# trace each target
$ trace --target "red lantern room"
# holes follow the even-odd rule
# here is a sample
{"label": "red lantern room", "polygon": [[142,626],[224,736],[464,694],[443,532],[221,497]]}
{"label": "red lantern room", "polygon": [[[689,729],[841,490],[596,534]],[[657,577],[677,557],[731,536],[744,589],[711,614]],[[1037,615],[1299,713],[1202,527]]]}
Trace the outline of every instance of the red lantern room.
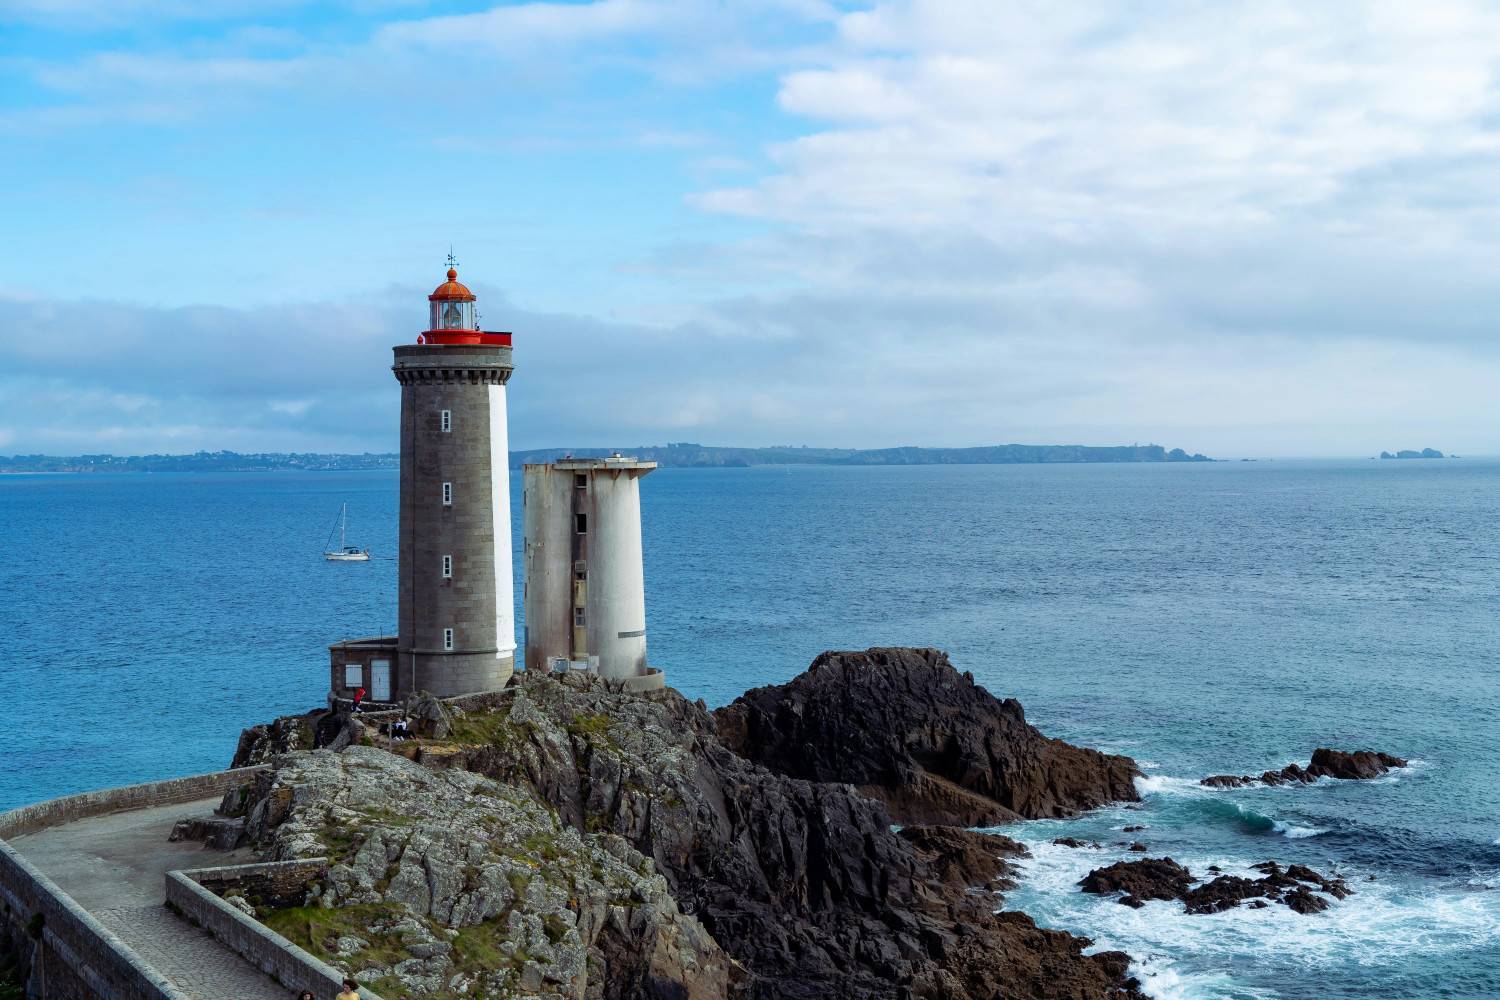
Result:
{"label": "red lantern room", "polygon": [[438,286],[429,297],[430,309],[430,328],[418,338],[418,344],[485,344],[511,346],[511,333],[481,331],[478,326],[475,303],[477,298],[467,287],[458,281],[456,269],[450,265],[446,275],[447,280]]}

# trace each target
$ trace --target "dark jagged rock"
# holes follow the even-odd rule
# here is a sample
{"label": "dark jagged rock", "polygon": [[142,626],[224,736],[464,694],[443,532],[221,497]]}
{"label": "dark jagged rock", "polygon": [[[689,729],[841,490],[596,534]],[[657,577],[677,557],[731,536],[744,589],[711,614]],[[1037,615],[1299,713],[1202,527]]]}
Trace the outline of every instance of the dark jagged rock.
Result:
{"label": "dark jagged rock", "polygon": [[1052,1000],[1138,997],[1122,953],[1083,956],[1087,939],[1039,928],[1024,914],[994,914],[995,898],[970,887],[1001,887],[1015,842],[960,830],[926,827],[895,833],[885,806],[844,784],[798,780],[748,761],[723,745],[708,711],[670,690],[644,698],[625,695],[575,674],[562,678],[519,676],[512,703],[487,716],[457,720],[455,737],[471,744],[446,760],[506,783],[529,786],[574,828],[616,834],[652,861],[678,901],[745,970],[746,982],[730,996],[752,1000],[889,1000],[990,1000],[1025,997]]}
{"label": "dark jagged rock", "polygon": [[257,725],[244,729],[241,734],[230,767],[236,768],[263,763],[277,754],[299,749],[310,749],[314,745],[313,724],[308,716],[290,716],[277,719],[270,723]]}
{"label": "dark jagged rock", "polygon": [[1148,828],[1144,825],[1127,825],[1122,828],[1122,832],[1129,833],[1142,831]]}
{"label": "dark jagged rock", "polygon": [[1272,902],[1280,902],[1302,915],[1320,912],[1331,905],[1328,899],[1314,893],[1313,888],[1341,900],[1352,893],[1341,878],[1327,878],[1304,865],[1293,865],[1284,869],[1272,860],[1251,867],[1262,874],[1261,879],[1222,874],[1199,885],[1188,869],[1168,857],[1116,863],[1090,872],[1079,884],[1083,891],[1104,895],[1116,892],[1124,893],[1118,900],[1121,904],[1139,908],[1147,899],[1180,900],[1189,914],[1205,914],[1221,912],[1252,900],[1251,908],[1261,908]]}
{"label": "dark jagged rock", "polygon": [[1306,767],[1293,763],[1278,771],[1266,771],[1259,776],[1247,775],[1216,775],[1200,780],[1201,785],[1217,788],[1235,788],[1261,784],[1273,786],[1292,784],[1309,784],[1324,776],[1344,780],[1363,780],[1378,777],[1393,769],[1409,766],[1407,760],[1381,752],[1366,750],[1347,752],[1324,748],[1314,750],[1310,764]]}
{"label": "dark jagged rock", "polygon": [[1113,802],[1139,800],[1133,781],[1141,773],[1131,758],[1106,754],[1045,737],[1026,722],[1021,705],[1013,699],[999,700],[951,665],[946,654],[934,649],[877,648],[859,652],[822,653],[807,671],[787,684],[754,689],[713,714],[721,741],[738,754],[783,774],[815,781],[848,783],[884,803],[899,822],[985,826],[1022,819],[1066,817]]}
{"label": "dark jagged rock", "polygon": [[1326,776],[1346,780],[1359,780],[1377,777],[1392,769],[1408,767],[1408,760],[1381,752],[1365,750],[1349,753],[1326,748],[1320,748],[1314,751],[1308,771],[1316,777]]}
{"label": "dark jagged rock", "polygon": [[999,892],[1015,888],[1016,883],[1010,876],[1015,872],[1006,857],[1029,857],[1029,850],[1022,844],[1005,836],[943,826],[910,826],[899,830],[899,836],[908,842],[946,885],[960,889],[979,887]]}
{"label": "dark jagged rock", "polygon": [[1105,895],[1120,891],[1125,894],[1119,901],[1126,905],[1138,907],[1146,900],[1162,900],[1181,899],[1191,886],[1193,881],[1190,871],[1170,858],[1148,859],[1127,862],[1123,861],[1090,872],[1078,883],[1084,892]]}
{"label": "dark jagged rock", "polygon": [[1085,848],[1101,849],[1102,845],[1097,842],[1087,842],[1078,838],[1070,837],[1064,837],[1060,838],[1056,838],[1051,842],[1055,845],[1078,849]]}
{"label": "dark jagged rock", "polygon": [[1141,842],[1134,842],[1129,845],[1128,850],[1137,853],[1146,853],[1149,849],[1147,845]]}

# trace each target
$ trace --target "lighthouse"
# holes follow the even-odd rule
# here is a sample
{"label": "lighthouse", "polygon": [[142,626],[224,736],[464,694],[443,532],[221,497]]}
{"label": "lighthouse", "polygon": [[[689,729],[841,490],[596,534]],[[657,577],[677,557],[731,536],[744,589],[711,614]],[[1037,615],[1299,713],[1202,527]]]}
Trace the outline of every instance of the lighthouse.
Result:
{"label": "lighthouse", "polygon": [[420,690],[442,697],[501,689],[514,674],[515,640],[506,390],[512,371],[511,334],[479,329],[475,295],[459,281],[451,257],[445,280],[429,295],[428,326],[412,343],[395,346],[392,370],[401,388],[397,635],[345,641],[330,647],[333,697],[350,697],[362,686],[370,702],[392,702]]}
{"label": "lighthouse", "polygon": [[397,692],[423,690],[442,697],[502,688],[513,674],[515,653],[506,390],[513,368],[511,334],[480,331],[475,313],[476,297],[451,268],[429,298],[429,328],[412,344],[395,346],[393,372],[401,386]]}

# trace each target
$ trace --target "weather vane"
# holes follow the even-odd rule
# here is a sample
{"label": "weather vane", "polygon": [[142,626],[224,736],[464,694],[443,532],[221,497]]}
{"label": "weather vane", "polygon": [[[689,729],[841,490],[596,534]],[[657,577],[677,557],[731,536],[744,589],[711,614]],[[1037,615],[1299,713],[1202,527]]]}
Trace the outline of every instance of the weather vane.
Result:
{"label": "weather vane", "polygon": [[450,268],[457,268],[458,262],[454,254],[452,245],[450,243],[450,249],[447,258],[447,263]]}

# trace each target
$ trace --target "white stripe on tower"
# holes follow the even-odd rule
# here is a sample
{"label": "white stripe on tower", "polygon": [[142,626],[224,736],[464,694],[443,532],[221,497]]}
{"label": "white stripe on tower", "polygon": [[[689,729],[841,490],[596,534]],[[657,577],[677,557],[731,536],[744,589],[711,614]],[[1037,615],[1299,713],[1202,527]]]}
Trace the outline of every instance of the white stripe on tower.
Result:
{"label": "white stripe on tower", "polygon": [[515,635],[512,552],[512,533],[509,485],[508,425],[506,407],[506,386],[492,383],[488,385],[489,399],[492,494],[492,520],[494,540],[494,555],[497,659],[513,656],[516,646]]}

